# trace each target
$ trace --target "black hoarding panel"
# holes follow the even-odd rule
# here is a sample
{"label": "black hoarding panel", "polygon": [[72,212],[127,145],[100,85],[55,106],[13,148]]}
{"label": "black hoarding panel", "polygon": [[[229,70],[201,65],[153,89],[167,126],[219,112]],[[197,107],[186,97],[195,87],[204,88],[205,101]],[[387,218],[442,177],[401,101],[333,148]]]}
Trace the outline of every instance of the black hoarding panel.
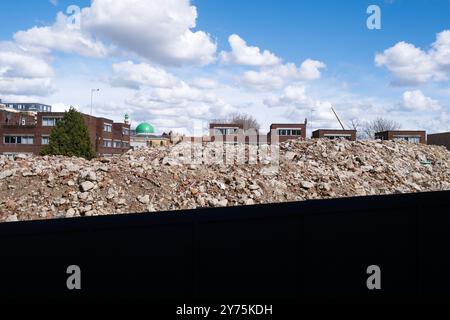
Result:
{"label": "black hoarding panel", "polygon": [[[450,192],[439,192],[309,201],[241,207],[217,208],[157,213],[123,215],[0,224],[1,261],[0,266],[0,297],[112,298],[189,299],[256,298],[343,297],[379,298],[400,297],[448,297],[450,263],[447,252],[450,245]],[[67,269],[71,264],[81,268],[81,290],[69,290],[66,285]],[[369,290],[366,280],[376,272],[379,276],[375,282],[382,288]],[[369,265],[380,269],[368,273]]]}

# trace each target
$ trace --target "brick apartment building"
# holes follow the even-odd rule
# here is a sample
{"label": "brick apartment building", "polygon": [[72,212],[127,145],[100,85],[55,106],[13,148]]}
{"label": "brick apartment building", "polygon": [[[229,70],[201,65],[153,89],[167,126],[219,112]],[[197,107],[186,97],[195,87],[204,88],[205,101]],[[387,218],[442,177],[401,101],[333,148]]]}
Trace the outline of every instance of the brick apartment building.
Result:
{"label": "brick apartment building", "polygon": [[416,143],[420,143],[425,144],[426,142],[426,132],[424,131],[415,131],[401,130],[398,130],[394,131],[387,131],[379,132],[375,133],[375,139],[386,140],[405,140],[409,142]]}
{"label": "brick apartment building", "polygon": [[209,134],[212,142],[218,140],[228,142],[237,142],[238,135],[244,135],[244,128],[242,124],[224,123],[210,123],[209,128]]}
{"label": "brick apartment building", "polygon": [[[64,116],[64,112],[25,112],[7,108],[0,110],[0,154],[8,154],[12,155],[21,153],[38,155],[44,146],[49,143],[49,137],[52,129]],[[119,123],[115,123],[111,120],[103,118],[98,118],[84,114],[83,115],[89,133],[92,146],[98,156],[105,156],[123,153],[130,149],[130,128],[129,124]]]}
{"label": "brick apartment building", "polygon": [[431,134],[427,135],[427,144],[432,145],[436,145],[445,146],[450,152],[450,132],[443,132],[445,133],[441,133]]}
{"label": "brick apartment building", "polygon": [[312,138],[326,138],[330,139],[343,138],[352,141],[356,141],[356,135],[357,131],[355,130],[351,130],[331,129],[319,129],[312,132]]}
{"label": "brick apartment building", "polygon": [[271,143],[273,135],[277,135],[278,141],[283,142],[291,139],[306,138],[306,121],[304,124],[300,123],[275,124],[271,124],[270,128],[270,132],[266,135],[259,134],[259,132],[254,130],[249,130],[245,131],[242,124],[224,123],[211,123],[209,127],[209,141],[222,141],[230,143],[243,142],[248,143],[261,144]]}
{"label": "brick apartment building", "polygon": [[306,139],[306,119],[304,123],[289,123],[281,124],[282,123],[275,124],[271,124],[270,131],[267,135],[267,140],[270,141],[272,140],[272,135],[277,135],[279,142],[284,142],[288,140],[301,138]]}

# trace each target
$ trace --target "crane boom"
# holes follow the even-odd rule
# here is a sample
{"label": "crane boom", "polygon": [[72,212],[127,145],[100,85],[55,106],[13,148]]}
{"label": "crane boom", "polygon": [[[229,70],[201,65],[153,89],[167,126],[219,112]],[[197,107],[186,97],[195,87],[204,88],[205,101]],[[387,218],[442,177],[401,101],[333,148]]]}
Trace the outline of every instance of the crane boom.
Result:
{"label": "crane boom", "polygon": [[337,119],[343,130],[345,130],[345,128],[341,121],[340,120],[338,116],[333,107],[331,107],[332,110]]}

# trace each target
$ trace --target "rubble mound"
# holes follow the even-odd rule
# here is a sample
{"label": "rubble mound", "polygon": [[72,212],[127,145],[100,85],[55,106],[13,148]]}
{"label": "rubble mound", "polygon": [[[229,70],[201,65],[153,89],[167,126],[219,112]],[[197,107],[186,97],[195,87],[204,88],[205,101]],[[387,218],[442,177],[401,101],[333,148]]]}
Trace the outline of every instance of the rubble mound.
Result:
{"label": "rubble mound", "polygon": [[[276,147],[238,146],[245,150],[244,161],[235,161],[239,157],[226,146],[218,146],[212,143],[202,145],[183,142],[173,146],[134,150],[122,155],[88,161],[81,158],[56,156],[33,157],[17,156],[13,159],[6,156],[0,156],[0,221],[12,221],[143,212],[149,212],[207,207],[231,206],[328,198],[444,190],[450,190],[450,152],[442,147],[395,141],[357,141],[315,139],[288,141]],[[203,154],[199,161],[198,154]]]}

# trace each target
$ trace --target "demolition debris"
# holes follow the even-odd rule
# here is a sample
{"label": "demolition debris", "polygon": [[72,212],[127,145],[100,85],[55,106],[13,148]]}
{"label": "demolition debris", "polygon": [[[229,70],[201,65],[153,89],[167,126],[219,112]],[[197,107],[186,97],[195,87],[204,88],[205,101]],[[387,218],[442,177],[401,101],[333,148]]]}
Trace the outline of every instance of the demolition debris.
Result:
{"label": "demolition debris", "polygon": [[212,143],[204,144],[194,144],[183,142],[173,146],[134,150],[122,155],[88,161],[83,159],[58,156],[30,157],[17,157],[0,156],[0,221],[9,222],[27,220],[159,211],[244,205],[329,198],[445,190],[450,190],[450,152],[443,147],[395,141],[356,141],[316,139],[283,142],[278,147],[245,145],[241,146],[224,146]]}

